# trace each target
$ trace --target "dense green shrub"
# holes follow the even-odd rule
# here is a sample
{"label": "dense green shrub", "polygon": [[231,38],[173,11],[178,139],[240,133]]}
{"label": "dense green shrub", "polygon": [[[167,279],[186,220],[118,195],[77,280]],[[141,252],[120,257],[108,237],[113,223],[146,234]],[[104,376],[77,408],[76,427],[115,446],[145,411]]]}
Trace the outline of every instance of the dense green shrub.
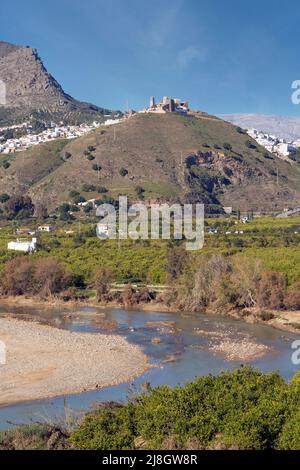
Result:
{"label": "dense green shrub", "polygon": [[109,405],[87,415],[72,435],[70,441],[75,449],[134,449],[137,440],[143,442],[146,449],[169,449],[171,441],[174,448],[188,449],[193,442],[199,449],[208,448],[217,448],[251,450],[274,449],[278,448],[289,449],[300,449],[300,415],[296,408],[295,395],[300,395],[300,384],[299,380],[288,385],[277,373],[264,374],[249,367],[241,367],[233,372],[223,372],[218,376],[201,377],[183,387],[170,388],[166,386],[150,389],[124,406],[115,406]]}
{"label": "dense green shrub", "polygon": [[101,165],[97,164],[93,164],[92,167],[94,171],[101,171],[102,168]]}
{"label": "dense green shrub", "polygon": [[249,140],[248,139],[245,143],[246,147],[250,149],[256,149],[256,146],[253,141]]}
{"label": "dense green shrub", "polygon": [[128,174],[128,170],[124,168],[121,168],[119,172],[119,174],[123,177],[124,177]]}
{"label": "dense green shrub", "polygon": [[103,194],[108,192],[108,189],[107,188],[103,186],[99,186],[97,189],[97,191],[99,194]]}
{"label": "dense green shrub", "polygon": [[115,406],[112,405],[101,407],[97,412],[87,415],[80,426],[71,435],[70,441],[74,448],[80,450],[87,450],[91,449],[100,450],[128,450],[134,448],[134,425],[130,406]]}
{"label": "dense green shrub", "polygon": [[228,151],[232,151],[232,145],[228,143],[224,143],[223,148],[224,146],[224,149]]}
{"label": "dense green shrub", "polygon": [[91,184],[84,183],[81,188],[83,192],[92,192],[96,191],[96,186],[95,186]]}
{"label": "dense green shrub", "polygon": [[295,409],[291,416],[287,419],[280,435],[279,439],[278,448],[285,450],[300,450],[300,409]]}
{"label": "dense green shrub", "polygon": [[70,198],[72,198],[72,199],[78,196],[80,196],[80,192],[79,192],[75,190],[71,190],[69,193]]}

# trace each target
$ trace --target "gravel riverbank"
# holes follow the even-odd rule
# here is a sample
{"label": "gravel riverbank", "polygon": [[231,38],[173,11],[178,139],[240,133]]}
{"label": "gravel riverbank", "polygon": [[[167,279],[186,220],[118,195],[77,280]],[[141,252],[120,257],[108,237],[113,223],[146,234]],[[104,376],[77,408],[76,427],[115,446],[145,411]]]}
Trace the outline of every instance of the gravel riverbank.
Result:
{"label": "gravel riverbank", "polygon": [[0,340],[6,344],[6,365],[0,365],[0,406],[30,400],[41,399],[102,388],[127,381],[143,373],[150,367],[145,354],[136,346],[131,344],[122,336],[71,332],[36,323],[6,318],[0,318]]}

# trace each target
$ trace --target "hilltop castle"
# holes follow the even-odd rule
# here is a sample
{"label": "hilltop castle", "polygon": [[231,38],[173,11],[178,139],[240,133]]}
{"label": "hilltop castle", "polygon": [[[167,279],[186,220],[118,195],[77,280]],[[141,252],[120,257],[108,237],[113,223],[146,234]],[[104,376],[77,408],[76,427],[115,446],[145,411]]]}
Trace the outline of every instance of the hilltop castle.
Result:
{"label": "hilltop castle", "polygon": [[150,106],[142,111],[140,112],[145,113],[155,113],[164,114],[169,112],[186,114],[189,110],[189,106],[188,102],[184,102],[179,99],[170,98],[165,96],[162,101],[156,104],[155,97],[151,96],[150,99]]}

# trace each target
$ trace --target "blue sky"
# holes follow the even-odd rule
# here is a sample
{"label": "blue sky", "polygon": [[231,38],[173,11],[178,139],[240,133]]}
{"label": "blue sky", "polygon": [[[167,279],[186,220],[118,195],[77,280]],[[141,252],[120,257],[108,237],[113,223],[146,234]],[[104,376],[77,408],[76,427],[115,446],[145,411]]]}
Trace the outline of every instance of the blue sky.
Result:
{"label": "blue sky", "polygon": [[125,109],[128,101],[130,108],[139,109],[148,103],[150,94],[159,98],[166,94],[188,100],[192,107],[216,114],[248,112],[300,116],[300,107],[291,103],[291,83],[300,78],[299,54],[300,50],[299,28],[300,20],[300,2],[296,0],[254,0],[250,2],[234,0],[60,0],[43,1],[1,0],[1,40],[36,47],[46,66],[67,92],[80,99],[113,109]]}

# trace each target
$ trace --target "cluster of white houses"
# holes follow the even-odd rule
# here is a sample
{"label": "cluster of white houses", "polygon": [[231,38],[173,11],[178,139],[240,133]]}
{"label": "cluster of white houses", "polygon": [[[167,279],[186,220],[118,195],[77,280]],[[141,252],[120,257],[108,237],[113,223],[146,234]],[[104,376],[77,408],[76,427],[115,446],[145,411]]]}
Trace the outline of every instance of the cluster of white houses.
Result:
{"label": "cluster of white houses", "polygon": [[[56,123],[52,123],[43,131],[37,134],[33,133],[33,126],[29,123],[25,123],[13,126],[0,128],[0,149],[0,154],[8,154],[25,150],[36,145],[58,139],[72,139],[80,137],[88,133],[92,130],[101,126],[108,126],[118,124],[132,116],[136,112],[132,111],[122,115],[105,115],[105,121],[101,123],[95,121],[91,124],[83,124],[76,126],[57,125]],[[160,102],[156,103],[154,97],[150,97],[150,106],[138,112],[141,113],[153,113],[164,114],[170,112],[184,114],[188,113],[189,109],[189,104],[180,99],[176,99],[165,96]],[[14,130],[17,129],[23,129],[25,134],[21,137],[15,138],[5,140],[1,133],[8,130]]]}
{"label": "cluster of white houses", "polygon": [[27,132],[23,137],[9,139],[2,143],[0,141],[0,153],[7,154],[25,150],[33,146],[53,140],[60,139],[73,139],[84,135],[89,132],[94,128],[98,127],[100,124],[95,122],[91,125],[83,124],[79,126],[59,126],[54,124],[42,132],[38,134],[33,133],[30,125],[24,130]]}
{"label": "cluster of white houses", "polygon": [[[31,235],[33,239],[29,240],[26,238],[19,238],[14,241],[8,242],[8,250],[18,251],[26,253],[34,253],[37,249],[37,245],[36,231],[31,229],[25,228],[21,228],[16,231],[17,235]],[[38,227],[37,232],[52,232],[57,228],[53,225],[44,224]]]}
{"label": "cluster of white houses", "polygon": [[249,129],[247,132],[249,136],[256,140],[259,144],[266,148],[269,152],[277,154],[279,156],[287,157],[292,154],[300,150],[300,140],[289,142],[288,143],[285,139],[281,139],[273,135],[268,134],[254,129]]}
{"label": "cluster of white houses", "polygon": [[[94,122],[91,124],[83,124],[76,126],[65,126],[52,123],[49,128],[38,134],[34,134],[32,131],[32,126],[26,122],[23,126],[26,133],[24,136],[17,138],[9,139],[5,141],[0,137],[0,153],[7,154],[25,150],[33,146],[58,139],[72,139],[80,137],[90,132],[90,131],[103,125],[107,126],[120,123],[123,119],[107,119],[104,123]],[[0,128],[0,132],[9,129],[15,129],[16,125],[9,128]]]}

